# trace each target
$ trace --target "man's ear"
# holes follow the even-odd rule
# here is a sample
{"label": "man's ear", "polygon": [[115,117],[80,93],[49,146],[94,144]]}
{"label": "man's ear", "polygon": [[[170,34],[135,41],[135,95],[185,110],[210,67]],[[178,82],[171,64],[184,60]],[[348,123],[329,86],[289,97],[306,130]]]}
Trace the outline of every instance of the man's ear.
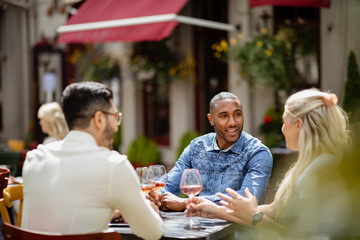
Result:
{"label": "man's ear", "polygon": [[100,130],[105,126],[105,122],[104,115],[101,111],[97,111],[94,115],[94,116],[91,121],[93,122],[93,127],[94,125],[95,129]]}
{"label": "man's ear", "polygon": [[207,114],[207,117],[211,125],[213,126],[213,120],[211,115],[209,114]]}

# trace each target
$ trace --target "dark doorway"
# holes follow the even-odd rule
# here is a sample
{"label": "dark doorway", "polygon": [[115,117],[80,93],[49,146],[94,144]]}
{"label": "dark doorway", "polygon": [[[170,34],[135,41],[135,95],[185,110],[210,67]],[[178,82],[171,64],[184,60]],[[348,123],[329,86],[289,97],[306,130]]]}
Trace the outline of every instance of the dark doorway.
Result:
{"label": "dark doorway", "polygon": [[303,89],[314,87],[320,88],[321,82],[320,41],[320,8],[302,7],[274,7],[274,28],[275,32],[281,31],[291,33],[292,41],[292,54],[295,64],[298,78],[292,84],[291,88],[293,92]]}
{"label": "dark doorway", "polygon": [[[219,92],[227,90],[227,80],[228,74],[227,63],[222,62],[215,58],[211,49],[211,45],[223,39],[227,39],[227,32],[219,30],[199,27],[193,27],[194,35],[194,45],[195,59],[197,64],[196,69],[196,85],[195,89],[196,103],[195,111],[196,130],[201,134],[213,131],[213,127],[209,123],[206,116],[209,110],[208,108],[211,98]],[[191,0],[192,12],[192,16],[198,18],[227,23],[228,21],[228,1],[226,0],[221,1],[215,0]]]}
{"label": "dark doorway", "polygon": [[[61,49],[55,47],[45,39],[44,38],[33,47],[33,78],[32,82],[33,99],[35,110],[33,114],[34,128],[34,134],[33,138],[37,143],[41,143],[45,135],[42,133],[41,128],[39,124],[39,120],[37,116],[37,112],[39,108],[44,102],[49,101],[58,101],[60,98],[60,96],[56,96],[55,90],[60,93],[65,87],[67,83],[65,73],[66,73],[65,64],[66,66],[65,52]],[[57,76],[55,81],[59,82],[51,88],[55,87],[54,92],[50,94],[50,100],[43,96],[44,85],[44,72],[50,72]],[[54,65],[57,65],[58,71],[51,70],[49,67],[52,61],[55,62]],[[60,91],[56,88],[60,85]]]}

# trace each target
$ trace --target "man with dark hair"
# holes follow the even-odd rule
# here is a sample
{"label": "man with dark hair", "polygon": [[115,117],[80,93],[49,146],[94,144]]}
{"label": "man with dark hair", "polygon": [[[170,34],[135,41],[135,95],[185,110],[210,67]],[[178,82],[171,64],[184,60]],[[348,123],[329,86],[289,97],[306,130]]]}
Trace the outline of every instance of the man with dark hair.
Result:
{"label": "man with dark hair", "polygon": [[158,208],[147,200],[141,191],[137,175],[126,156],[111,150],[113,136],[121,122],[121,114],[117,110],[112,98],[113,94],[105,85],[93,82],[81,82],[69,85],[63,92],[62,99],[62,108],[70,130],[64,140],[51,143],[47,145],[39,145],[37,149],[28,153],[23,167],[24,191],[24,199],[22,227],[31,230],[69,234],[97,232],[106,230],[115,213],[117,209],[136,235],[145,239],[158,239],[162,236],[163,228],[163,222],[158,213]]}
{"label": "man with dark hair", "polygon": [[153,190],[146,196],[164,210],[168,210],[181,211],[185,209],[185,199],[177,197],[180,193],[180,181],[183,170],[187,168],[195,168],[199,170],[202,180],[203,187],[200,196],[208,199],[218,204],[221,199],[215,195],[218,192],[226,193],[225,189],[229,187],[234,189],[244,196],[244,188],[248,188],[256,197],[259,203],[263,202],[271,173],[273,161],[272,156],[268,148],[262,144],[260,140],[242,131],[244,122],[242,105],[236,95],[228,92],[222,92],[214,96],[210,102],[209,107],[210,112],[207,116],[210,123],[214,128],[215,133],[210,133],[199,137],[193,140],[185,149],[177,162],[168,175],[168,182],[158,195]]}

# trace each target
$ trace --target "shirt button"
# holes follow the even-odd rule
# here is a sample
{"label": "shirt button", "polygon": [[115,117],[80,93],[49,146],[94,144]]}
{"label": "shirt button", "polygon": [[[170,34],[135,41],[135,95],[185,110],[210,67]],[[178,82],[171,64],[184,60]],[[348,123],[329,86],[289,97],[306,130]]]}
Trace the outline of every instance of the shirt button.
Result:
{"label": "shirt button", "polygon": [[218,171],[216,171],[215,174],[218,174]]}

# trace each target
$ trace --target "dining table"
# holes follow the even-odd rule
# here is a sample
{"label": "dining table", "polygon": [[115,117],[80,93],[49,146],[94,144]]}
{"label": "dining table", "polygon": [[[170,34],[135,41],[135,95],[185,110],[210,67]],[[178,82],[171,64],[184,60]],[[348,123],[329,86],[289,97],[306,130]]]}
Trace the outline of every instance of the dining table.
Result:
{"label": "dining table", "polygon": [[[230,222],[220,219],[210,219],[199,217],[191,217],[200,224],[195,228],[191,229],[188,227],[189,219],[188,217],[185,217],[183,212],[166,212],[160,211],[160,215],[164,221],[164,230],[162,239],[204,239],[208,240],[227,239],[233,239],[234,232],[242,229],[244,227],[234,223]],[[122,239],[140,239],[131,230],[128,224],[124,223],[109,223],[109,227],[106,231],[115,231],[121,234]]]}

